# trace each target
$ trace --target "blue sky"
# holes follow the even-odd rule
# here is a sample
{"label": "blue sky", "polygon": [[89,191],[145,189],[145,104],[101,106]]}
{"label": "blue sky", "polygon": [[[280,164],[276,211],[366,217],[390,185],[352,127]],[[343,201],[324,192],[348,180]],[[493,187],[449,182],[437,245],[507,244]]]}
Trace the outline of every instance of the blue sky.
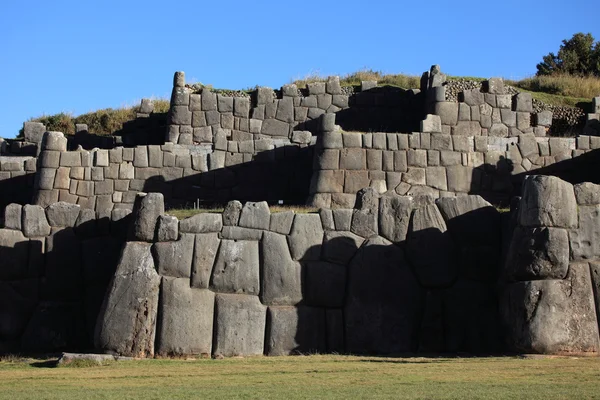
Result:
{"label": "blue sky", "polygon": [[483,1],[437,2],[307,0],[292,2],[283,0],[173,1],[11,1],[0,1],[0,137],[13,137],[29,117],[68,111],[76,115],[102,108],[135,105],[142,97],[169,97],[173,72],[184,70],[188,79],[222,88],[240,89],[260,85],[276,87],[313,72],[342,75],[366,67],[389,73],[405,73],[419,75],[433,64],[440,64],[444,72],[454,75],[517,78],[533,75],[543,55],[557,51],[561,41],[577,32],[589,32],[600,41],[597,0],[487,2]]}

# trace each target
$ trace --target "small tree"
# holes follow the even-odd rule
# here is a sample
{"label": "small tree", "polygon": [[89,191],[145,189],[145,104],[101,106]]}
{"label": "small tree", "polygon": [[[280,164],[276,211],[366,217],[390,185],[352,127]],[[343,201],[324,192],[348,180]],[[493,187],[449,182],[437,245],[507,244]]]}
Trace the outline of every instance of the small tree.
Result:
{"label": "small tree", "polygon": [[594,38],[591,34],[575,33],[571,39],[567,40],[563,40],[557,55],[550,53],[543,57],[543,61],[537,65],[537,75],[569,74],[574,75],[595,75],[600,76],[600,42],[595,42]]}

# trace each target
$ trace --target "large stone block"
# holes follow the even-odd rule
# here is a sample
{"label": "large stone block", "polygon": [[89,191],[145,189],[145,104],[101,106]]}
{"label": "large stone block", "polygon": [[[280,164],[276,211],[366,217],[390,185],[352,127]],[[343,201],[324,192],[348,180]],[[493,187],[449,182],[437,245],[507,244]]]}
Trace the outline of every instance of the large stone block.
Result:
{"label": "large stone block", "polygon": [[584,182],[574,186],[575,196],[579,205],[595,205],[600,204],[600,185],[595,184],[588,182]]}
{"label": "large stone block", "polygon": [[143,357],[154,355],[155,329],[159,295],[160,277],[156,272],[150,248],[152,244],[140,242],[128,242],[124,248],[115,274],[110,284],[98,318],[94,342],[96,349],[115,353],[126,356]]}
{"label": "large stone block", "polygon": [[239,226],[244,227],[251,228],[268,230],[270,222],[270,211],[267,202],[263,201],[264,202],[247,202],[242,209],[240,218],[239,219]]}
{"label": "large stone block", "polygon": [[474,189],[472,186],[474,170],[472,167],[467,167],[460,165],[453,165],[447,167],[447,174],[448,190],[450,191],[467,193],[472,191]]}
{"label": "large stone block", "polygon": [[514,110],[518,112],[523,112],[532,113],[533,111],[532,95],[529,93],[518,93],[513,99],[514,106]]}
{"label": "large stone block", "polygon": [[501,230],[500,221],[500,214],[491,204],[478,195],[467,195],[465,196],[440,198],[436,202],[439,209],[446,222],[448,229],[457,243],[464,246],[475,245],[498,245],[500,240],[499,235]]}
{"label": "large stone block", "polygon": [[267,119],[262,122],[261,130],[260,134],[271,136],[280,136],[287,137],[290,132],[290,124],[276,119]]}
{"label": "large stone block", "polygon": [[412,274],[401,248],[380,237],[372,237],[362,246],[349,265],[345,312],[346,352],[360,354],[391,354],[416,350],[418,328],[421,316],[422,291]]}
{"label": "large stone block", "polygon": [[156,226],[159,216],[164,215],[164,198],[162,193],[151,193],[147,194],[138,194],[133,214],[132,234],[131,237],[135,240],[151,242],[155,240],[156,232]]}
{"label": "large stone block", "polygon": [[295,214],[294,211],[287,211],[285,212],[279,212],[272,214],[271,213],[269,230],[278,233],[286,235],[290,233]]}
{"label": "large stone block", "polygon": [[26,280],[0,282],[0,337],[3,340],[18,340],[23,333],[34,311],[38,301],[38,283],[37,279],[30,279]]}
{"label": "large stone block", "polygon": [[201,213],[180,221],[179,227],[180,233],[199,233],[220,232],[223,226],[222,214],[214,213]]}
{"label": "large stone block", "polygon": [[319,214],[296,214],[294,220],[290,234],[288,238],[291,255],[293,260],[301,260],[305,261],[312,260],[318,260],[321,253],[321,247],[324,232]]}
{"label": "large stone block", "polygon": [[4,214],[2,222],[2,225],[4,228],[18,230],[20,231],[22,228],[22,212],[23,206],[19,204],[13,203],[6,206],[4,210]]}
{"label": "large stone block", "polygon": [[74,227],[80,212],[81,206],[64,202],[59,202],[51,205],[46,209],[46,214],[49,222],[51,226],[56,227]]}
{"label": "large stone block", "polygon": [[215,317],[214,322],[213,355],[218,356],[249,356],[263,355],[266,323],[266,307],[261,304],[257,296],[225,294],[217,294],[215,301]]}
{"label": "large stone block", "polygon": [[447,287],[453,282],[457,275],[457,270],[455,260],[455,254],[452,239],[447,231],[447,226],[438,208],[433,204],[426,204],[414,210],[410,227],[407,236],[407,255],[421,284],[427,287]]}
{"label": "large stone block", "polygon": [[192,262],[194,251],[194,244],[195,238],[193,234],[182,234],[178,241],[154,243],[152,250],[158,273],[163,276],[167,276],[179,278],[188,278],[191,276]]}
{"label": "large stone block", "polygon": [[320,308],[302,306],[298,307],[268,307],[268,314],[267,340],[266,344],[265,353],[270,356],[278,356],[295,354],[322,353],[326,351],[326,327],[325,310]]}
{"label": "large stone block", "polygon": [[223,293],[230,293],[258,295],[260,290],[259,253],[258,242],[239,240],[240,241],[222,239],[221,242],[214,267],[210,283],[211,290]]}
{"label": "large stone block", "polygon": [[323,307],[336,308],[343,307],[344,303],[346,280],[346,266],[327,262],[320,261],[318,262],[310,262],[306,264],[305,292],[306,296],[305,300],[308,305]]}
{"label": "large stone block", "polygon": [[563,280],[539,280],[513,283],[507,286],[502,297],[501,310],[505,325],[508,329],[507,338],[512,350],[525,353],[566,354],[599,353],[598,327],[594,305],[594,299],[589,266],[585,263],[570,264],[568,276]]}
{"label": "large stone block", "polygon": [[577,204],[573,187],[570,183],[563,181],[557,177],[536,175],[527,177],[524,183],[523,190],[523,196],[521,200],[519,211],[519,221],[522,226],[535,227],[543,226],[567,228],[577,228]]}
{"label": "large stone block", "polygon": [[[5,229],[0,229],[0,258],[1,262],[0,273],[0,280],[13,280],[22,278],[27,276],[28,272],[28,255],[30,251],[30,246],[29,241],[19,230]],[[31,249],[33,254],[34,249]]]}
{"label": "large stone block", "polygon": [[600,257],[600,205],[592,206],[578,206],[578,216],[579,228],[571,230],[569,234],[572,256],[574,260],[585,259],[594,259]]}
{"label": "large stone block", "polygon": [[379,231],[380,235],[394,243],[400,243],[405,241],[410,221],[413,205],[411,197],[403,197],[392,194],[382,196],[380,200],[379,213]]}
{"label": "large stone block", "polygon": [[40,237],[49,236],[51,229],[46,217],[44,210],[41,206],[33,205],[25,205],[23,208],[22,218],[23,218],[22,222],[23,232],[26,237]]}
{"label": "large stone block", "polygon": [[323,244],[323,253],[322,257],[324,260],[343,265],[347,265],[364,241],[363,238],[350,232],[341,230],[339,231],[326,231],[325,234]]}
{"label": "large stone block", "polygon": [[204,233],[195,235],[195,250],[193,256],[192,266],[191,287],[204,289],[209,288],[210,279],[212,272],[215,259],[220,245],[220,241],[217,233]]}
{"label": "large stone block", "polygon": [[190,288],[189,279],[179,278],[169,278],[163,277],[160,295],[159,318],[157,322],[157,353],[164,356],[171,355],[210,355],[212,350],[212,341],[215,294],[208,290]]}
{"label": "large stone block", "polygon": [[514,230],[506,261],[506,273],[511,279],[521,281],[543,279],[562,279],[566,276],[569,265],[569,239],[567,230],[558,228],[525,228],[519,227]]}
{"label": "large stone block", "polygon": [[366,170],[366,154],[364,149],[360,148],[345,148],[340,151],[340,169],[351,170]]}
{"label": "large stone block", "polygon": [[435,104],[435,114],[440,116],[442,124],[449,125],[453,126],[457,124],[458,120],[459,103],[442,101]]}
{"label": "large stone block", "polygon": [[262,276],[261,299],[264,305],[294,305],[299,303],[303,299],[302,290],[302,274],[301,265],[292,259],[285,236],[283,235],[271,232],[265,232],[261,243],[262,257]]}

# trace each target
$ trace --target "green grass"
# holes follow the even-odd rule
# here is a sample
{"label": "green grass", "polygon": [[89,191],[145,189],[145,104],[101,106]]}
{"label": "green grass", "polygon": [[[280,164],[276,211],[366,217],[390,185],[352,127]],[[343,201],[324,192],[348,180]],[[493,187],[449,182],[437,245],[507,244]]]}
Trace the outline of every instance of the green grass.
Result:
{"label": "green grass", "polygon": [[[169,209],[165,212],[169,215],[177,217],[179,220],[183,219],[202,213],[221,213],[224,211],[224,207],[209,207],[207,208],[201,208],[197,209],[189,208],[177,208]],[[271,213],[275,213],[289,211],[293,211],[297,213],[311,213],[316,212],[320,209],[314,207],[310,207],[301,205],[287,205],[281,206],[277,205],[273,205],[269,207]]]}
{"label": "green grass", "polygon": [[[71,136],[75,131],[75,124],[87,124],[90,133],[101,135],[110,135],[122,128],[123,123],[134,120],[139,109],[139,106],[116,108],[118,109],[109,108],[94,111],[77,116],[67,113],[60,113],[53,115],[43,115],[38,117],[30,118],[29,121],[40,122],[44,123],[49,131],[59,131]],[[166,113],[169,109],[169,100],[161,99],[154,99],[154,113]],[[22,129],[19,135],[22,136]]]}
{"label": "green grass", "polygon": [[55,399],[179,399],[192,398],[245,399],[330,399],[366,398],[415,399],[419,398],[470,399],[568,399],[598,398],[600,394],[600,358],[520,358],[514,357],[492,358],[386,358],[317,355],[313,356],[241,358],[218,360],[149,360],[116,362],[108,365],[83,368],[58,368],[36,367],[36,362],[0,362],[0,398],[13,400],[34,398]]}

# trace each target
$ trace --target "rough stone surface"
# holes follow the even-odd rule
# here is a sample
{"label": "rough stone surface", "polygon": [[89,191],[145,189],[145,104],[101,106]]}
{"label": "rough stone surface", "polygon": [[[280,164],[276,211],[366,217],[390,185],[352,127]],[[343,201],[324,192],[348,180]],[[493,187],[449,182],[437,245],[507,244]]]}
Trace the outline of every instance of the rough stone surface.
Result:
{"label": "rough stone surface", "polygon": [[115,274],[109,286],[98,320],[94,342],[97,349],[128,356],[141,357],[154,355],[155,328],[158,305],[160,277],[156,272],[149,243],[135,242],[130,242],[125,245]]}
{"label": "rough stone surface", "polygon": [[223,293],[252,294],[258,296],[260,289],[259,254],[258,243],[255,241],[233,240],[223,239],[221,242],[214,267],[210,283],[211,290]]}
{"label": "rough stone surface", "polygon": [[6,206],[4,210],[3,223],[3,227],[9,229],[22,230],[22,213],[23,205],[13,203]]}
{"label": "rough stone surface", "polygon": [[179,227],[180,233],[201,233],[220,232],[223,226],[222,214],[213,213],[201,213],[180,221]]}
{"label": "rough stone surface", "polygon": [[138,194],[136,201],[136,207],[133,214],[134,218],[132,226],[133,232],[132,236],[135,240],[151,242],[155,240],[156,234],[156,228],[158,217],[164,214],[164,198],[162,193],[151,193],[147,194]]}
{"label": "rough stone surface", "polygon": [[47,220],[44,210],[41,206],[33,205],[26,205],[23,207],[22,222],[23,232],[26,237],[42,237],[50,235],[51,228]]}
{"label": "rough stone surface", "polygon": [[513,350],[526,353],[563,354],[597,353],[599,351],[598,326],[594,306],[593,293],[588,263],[570,265],[567,278],[563,280],[541,280],[512,283],[504,291],[501,308],[504,321],[509,330],[508,339]]}
{"label": "rough stone surface", "polygon": [[321,252],[321,246],[323,238],[323,229],[320,216],[317,214],[296,214],[293,223],[290,235],[288,236],[290,251],[293,259],[306,261],[309,260],[318,260]]}
{"label": "rough stone surface", "polygon": [[600,205],[592,206],[578,206],[579,211],[578,216],[579,228],[570,231],[569,236],[572,256],[575,260],[600,258]]}
{"label": "rough stone surface", "polygon": [[286,235],[290,233],[295,214],[294,211],[286,211],[272,214],[271,213],[269,230],[278,233]]}
{"label": "rough stone surface", "polygon": [[573,186],[569,183],[562,180],[556,177],[536,175],[527,178],[524,183],[519,215],[520,215],[519,221],[522,226],[535,227],[543,226],[567,228],[573,228],[577,227],[577,203],[575,197]]}
{"label": "rough stone surface", "polygon": [[223,226],[234,226],[238,225],[238,223],[242,209],[242,203],[236,200],[228,202],[223,212]]}
{"label": "rough stone surface", "polygon": [[209,287],[209,283],[215,259],[220,245],[220,241],[217,233],[204,233],[195,235],[195,249],[192,264],[192,272],[191,287],[205,289]]}
{"label": "rough stone surface", "polygon": [[262,261],[262,276],[261,299],[264,305],[294,305],[299,303],[302,299],[302,274],[301,265],[292,259],[285,236],[283,235],[271,232],[265,232],[261,245]]}
{"label": "rough stone surface", "polygon": [[174,241],[178,239],[179,235],[178,226],[179,226],[179,222],[177,218],[173,216],[162,215],[158,218],[157,235],[157,240],[160,242],[170,241]]}
{"label": "rough stone surface", "polygon": [[394,243],[400,243],[405,241],[409,226],[413,206],[411,197],[403,197],[391,194],[382,196],[380,200],[379,215],[379,227],[380,235]]}
{"label": "rough stone surface", "polygon": [[322,257],[324,260],[343,265],[347,265],[354,255],[364,242],[363,238],[350,232],[344,231],[326,231],[324,236],[322,253]]}
{"label": "rough stone surface", "polygon": [[326,351],[326,330],[325,309],[301,306],[299,307],[269,307],[268,312],[268,324],[266,348],[266,354],[270,356],[278,356],[295,354],[322,353]]}
{"label": "rough stone surface", "polygon": [[217,294],[215,301],[215,318],[214,322],[213,355],[218,356],[230,357],[235,356],[243,356],[262,355],[264,347],[266,319],[266,307],[261,304],[257,296],[225,294]]}
{"label": "rough stone surface", "polygon": [[267,202],[263,201],[264,202],[247,202],[242,209],[240,218],[239,219],[239,226],[244,227],[251,228],[268,230],[270,223],[270,211]]}
{"label": "rough stone surface", "polygon": [[513,234],[506,262],[507,273],[511,279],[521,281],[543,279],[563,279],[567,275],[569,264],[569,238],[566,230],[558,228],[524,228],[518,227]]}
{"label": "rough stone surface", "polygon": [[59,202],[51,205],[46,209],[46,214],[49,222],[51,226],[56,227],[74,227],[78,218],[81,206],[64,202]]}
{"label": "rough stone surface", "polygon": [[586,182],[574,186],[575,196],[579,205],[595,205],[600,204],[600,185],[595,184]]}
{"label": "rough stone surface", "polygon": [[212,342],[214,307],[214,293],[208,290],[190,288],[188,279],[163,277],[161,286],[159,316],[157,323],[157,353],[164,356],[171,355],[211,355]]}
{"label": "rough stone surface", "polygon": [[158,273],[163,276],[167,276],[181,278],[188,278],[191,276],[192,258],[194,251],[194,243],[195,239],[193,234],[182,234],[180,240],[176,241],[155,243],[152,249]]}

